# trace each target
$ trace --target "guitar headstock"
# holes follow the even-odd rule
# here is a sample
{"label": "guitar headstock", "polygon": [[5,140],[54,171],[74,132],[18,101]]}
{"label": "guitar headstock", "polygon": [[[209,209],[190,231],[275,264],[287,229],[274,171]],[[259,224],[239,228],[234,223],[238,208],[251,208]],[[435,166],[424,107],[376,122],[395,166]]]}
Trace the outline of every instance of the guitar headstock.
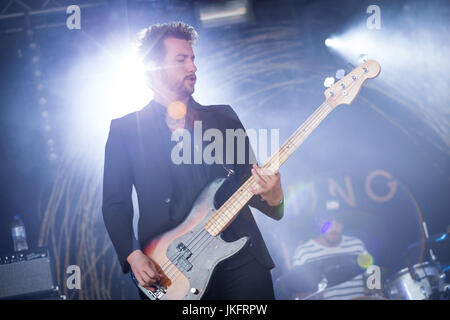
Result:
{"label": "guitar headstock", "polygon": [[334,108],[335,107],[341,104],[349,104],[355,99],[359,92],[361,88],[363,83],[368,79],[377,77],[380,72],[381,68],[378,62],[374,60],[369,60],[356,68],[329,88],[324,92],[325,96],[326,96],[327,104]]}

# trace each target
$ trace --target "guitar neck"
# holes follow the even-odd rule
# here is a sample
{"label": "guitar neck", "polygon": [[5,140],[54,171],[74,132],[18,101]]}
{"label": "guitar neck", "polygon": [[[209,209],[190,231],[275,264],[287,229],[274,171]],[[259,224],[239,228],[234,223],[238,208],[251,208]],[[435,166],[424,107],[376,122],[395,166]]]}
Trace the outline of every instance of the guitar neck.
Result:
{"label": "guitar neck", "polygon": [[[275,173],[281,166],[319,125],[328,115],[334,109],[325,100],[315,111],[289,138],[279,149],[277,152],[272,155],[262,167],[270,170]],[[256,183],[251,175],[242,185],[216,212],[205,225],[205,228],[211,235],[216,236],[226,229],[231,222],[235,219],[240,210],[244,207],[254,194],[250,190],[250,186],[255,187]]]}

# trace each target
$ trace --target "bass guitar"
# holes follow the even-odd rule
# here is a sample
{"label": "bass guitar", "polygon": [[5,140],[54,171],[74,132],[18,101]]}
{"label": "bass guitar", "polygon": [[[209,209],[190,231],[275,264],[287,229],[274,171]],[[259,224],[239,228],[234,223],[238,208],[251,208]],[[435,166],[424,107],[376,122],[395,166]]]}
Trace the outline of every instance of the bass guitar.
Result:
{"label": "bass guitar", "polygon": [[[218,179],[210,183],[199,195],[186,219],[177,227],[161,235],[149,243],[143,251],[154,263],[159,272],[163,276],[161,280],[152,286],[153,291],[143,288],[131,273],[134,282],[150,300],[197,300],[201,298],[207,287],[210,278],[216,265],[240,251],[247,244],[248,238],[244,237],[233,242],[225,242],[221,237],[221,232],[226,229],[254,194],[250,190],[250,186],[255,187],[256,183],[251,175],[220,208],[216,209],[214,205],[215,194],[226,178]],[[326,99],[316,110],[262,166],[274,172],[284,163],[336,106],[343,104],[350,104],[358,94],[363,84],[367,79],[374,78],[380,73],[380,65],[375,60],[369,60],[358,67],[338,81],[324,92]]]}

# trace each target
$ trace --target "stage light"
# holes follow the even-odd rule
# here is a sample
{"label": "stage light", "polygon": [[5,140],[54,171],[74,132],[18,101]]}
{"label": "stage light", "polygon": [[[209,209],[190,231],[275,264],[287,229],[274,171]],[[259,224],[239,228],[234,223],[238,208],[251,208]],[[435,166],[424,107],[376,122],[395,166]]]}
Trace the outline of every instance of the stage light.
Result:
{"label": "stage light", "polygon": [[66,76],[72,80],[59,89],[66,93],[66,97],[69,102],[67,106],[73,120],[73,126],[68,134],[72,142],[70,147],[74,152],[78,152],[88,144],[99,154],[107,138],[111,120],[141,109],[153,98],[153,92],[147,85],[145,78],[145,67],[141,62],[135,47],[130,43],[127,47],[122,44],[108,48],[96,55],[91,55],[87,58],[80,59],[78,63],[73,64]]}
{"label": "stage light", "polygon": [[109,62],[111,66],[106,66],[110,71],[107,83],[104,84],[109,88],[110,96],[110,103],[112,104],[111,115],[112,118],[125,115],[130,112],[138,110],[144,106],[152,97],[152,92],[147,85],[145,77],[145,65],[141,63],[136,51],[133,49],[129,49],[128,51],[115,57]]}
{"label": "stage light", "polygon": [[330,38],[328,38],[325,40],[325,44],[327,47],[331,47],[333,48],[338,47],[340,46],[342,42],[338,38],[334,37]]}
{"label": "stage light", "polygon": [[378,60],[383,70],[380,76],[374,83],[380,86],[378,90],[389,92],[389,96],[393,97],[418,117],[427,123],[441,139],[433,142],[438,148],[449,150],[450,143],[449,124],[447,115],[448,87],[442,83],[446,70],[450,70],[450,46],[447,41],[450,34],[448,27],[447,17],[443,15],[443,7],[437,6],[435,8],[415,14],[411,12],[399,13],[396,19],[384,24],[382,29],[376,30],[367,29],[365,20],[352,26],[347,30],[335,36],[330,36],[325,42],[330,51],[336,53],[356,66],[368,59]]}
{"label": "stage light", "polygon": [[[343,55],[347,58],[354,62],[360,62],[360,56],[364,56],[367,57],[367,52],[373,52],[375,48],[374,47],[374,43],[372,37],[367,35],[364,30],[361,30],[348,33],[344,33],[343,35],[330,37],[325,40],[325,44],[330,50],[335,51]],[[350,59],[349,55],[353,55]]]}
{"label": "stage light", "polygon": [[196,10],[198,18],[202,26],[206,28],[211,27],[215,27],[234,24],[245,23],[249,21],[251,16],[249,4],[247,0],[230,0],[228,1],[224,1],[209,3],[198,2],[196,5]]}

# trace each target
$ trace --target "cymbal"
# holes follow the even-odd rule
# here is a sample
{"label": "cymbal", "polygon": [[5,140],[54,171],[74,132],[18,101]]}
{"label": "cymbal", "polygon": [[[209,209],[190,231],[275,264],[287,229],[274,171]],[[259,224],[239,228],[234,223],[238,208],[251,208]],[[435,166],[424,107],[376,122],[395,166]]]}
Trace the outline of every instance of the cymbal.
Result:
{"label": "cymbal", "polygon": [[292,268],[290,271],[277,279],[277,284],[286,295],[289,292],[313,292],[317,291],[319,282],[325,277],[327,281],[327,287],[331,287],[341,283],[347,281],[364,272],[364,269],[359,266],[357,262],[357,255],[342,254],[315,260],[306,264]]}

